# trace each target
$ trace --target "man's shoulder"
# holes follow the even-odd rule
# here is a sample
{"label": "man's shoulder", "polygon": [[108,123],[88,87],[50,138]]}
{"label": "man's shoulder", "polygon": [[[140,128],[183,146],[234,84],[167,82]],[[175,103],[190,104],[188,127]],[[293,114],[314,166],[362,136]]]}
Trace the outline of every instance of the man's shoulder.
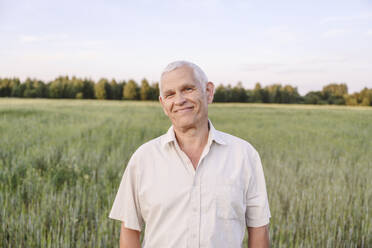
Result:
{"label": "man's shoulder", "polygon": [[162,135],[145,142],[137,148],[133,155],[137,155],[135,156],[147,154],[150,152],[154,152],[160,149],[162,145],[162,141],[163,137],[165,134]]}
{"label": "man's shoulder", "polygon": [[232,149],[236,150],[237,149],[241,150],[245,150],[253,154],[253,153],[257,153],[257,151],[253,145],[251,143],[244,139],[233,135],[231,134],[216,130],[216,131],[218,135],[226,144],[228,146]]}
{"label": "man's shoulder", "polygon": [[130,158],[128,165],[138,168],[140,170],[142,170],[143,166],[147,166],[147,165],[152,163],[154,159],[153,158],[161,153],[161,146],[162,136],[164,135],[162,135],[158,137],[150,140],[144,143],[137,148],[133,153]]}

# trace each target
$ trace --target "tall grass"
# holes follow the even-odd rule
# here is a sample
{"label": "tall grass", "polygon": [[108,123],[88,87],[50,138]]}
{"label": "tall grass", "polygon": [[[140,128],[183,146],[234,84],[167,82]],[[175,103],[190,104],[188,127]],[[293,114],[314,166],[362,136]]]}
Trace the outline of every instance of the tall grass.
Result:
{"label": "tall grass", "polygon": [[[157,103],[146,103],[109,101],[40,100],[0,99],[0,207],[0,247],[117,247],[120,228],[119,222],[108,219],[108,215],[127,161],[139,145],[166,132],[170,123]],[[273,247],[372,247],[372,219],[371,215],[372,197],[372,110],[359,108],[339,108],[238,104],[213,104],[210,108],[210,118],[216,128],[248,140],[260,153],[264,167],[271,212],[270,234]]]}

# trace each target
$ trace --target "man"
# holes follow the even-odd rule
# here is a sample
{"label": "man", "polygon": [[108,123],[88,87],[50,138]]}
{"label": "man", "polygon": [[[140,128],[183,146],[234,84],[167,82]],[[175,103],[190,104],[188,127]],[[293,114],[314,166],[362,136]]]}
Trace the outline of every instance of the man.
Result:
{"label": "man", "polygon": [[246,226],[249,234],[248,247],[269,247],[268,225],[270,214],[263,171],[258,153],[248,142],[228,134],[216,130],[208,119],[208,104],[212,103],[214,92],[214,84],[208,81],[204,73],[197,65],[184,61],[176,61],[167,66],[161,76],[159,100],[165,113],[173,124],[166,134],[144,144],[132,155],[124,174],[109,217],[122,221],[120,247],[140,248],[139,236],[146,223],[143,247],[160,248],[174,247],[181,248],[197,248],[201,247],[222,248],[237,248],[242,246]]}

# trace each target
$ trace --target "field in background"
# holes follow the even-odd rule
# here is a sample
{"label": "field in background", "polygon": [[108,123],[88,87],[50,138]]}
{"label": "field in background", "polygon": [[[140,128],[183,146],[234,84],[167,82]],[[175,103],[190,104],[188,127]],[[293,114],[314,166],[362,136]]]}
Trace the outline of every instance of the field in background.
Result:
{"label": "field in background", "polygon": [[[108,217],[126,163],[136,148],[143,143],[166,132],[170,123],[157,103],[144,102],[102,101],[0,99],[0,247],[118,247],[120,224]],[[213,104],[210,108],[210,118],[216,128],[247,140],[257,149],[261,156],[265,172],[271,212],[270,234],[273,247],[372,247],[372,108],[364,108],[291,105],[225,104]]]}

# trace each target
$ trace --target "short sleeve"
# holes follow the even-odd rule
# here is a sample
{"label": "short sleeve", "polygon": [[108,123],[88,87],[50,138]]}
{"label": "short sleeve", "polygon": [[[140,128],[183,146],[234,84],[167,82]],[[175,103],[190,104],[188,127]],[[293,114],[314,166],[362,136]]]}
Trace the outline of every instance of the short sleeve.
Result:
{"label": "short sleeve", "polygon": [[137,161],[133,155],[128,164],[123,175],[122,179],[109,216],[110,218],[122,221],[124,222],[125,227],[136,230],[141,231],[144,222],[142,217],[141,212],[138,195],[138,184],[139,186],[138,178],[139,178],[137,170],[138,170],[138,166],[135,161]]}
{"label": "short sleeve", "polygon": [[268,224],[271,216],[269,206],[264,175],[264,173],[259,155],[256,150],[250,160],[252,167],[251,174],[248,185],[246,196],[246,212],[245,216],[246,220],[246,225],[249,227],[259,227]]}

